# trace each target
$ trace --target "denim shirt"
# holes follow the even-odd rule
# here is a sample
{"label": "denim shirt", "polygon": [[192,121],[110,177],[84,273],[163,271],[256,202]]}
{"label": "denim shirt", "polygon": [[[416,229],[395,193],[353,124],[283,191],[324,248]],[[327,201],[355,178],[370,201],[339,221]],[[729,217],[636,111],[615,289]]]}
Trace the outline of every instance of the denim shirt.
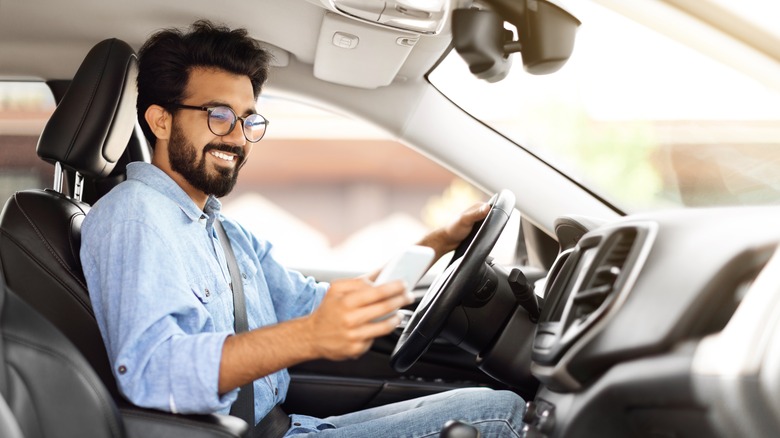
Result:
{"label": "denim shirt", "polygon": [[[220,201],[210,196],[202,212],[177,184],[158,168],[148,163],[131,163],[127,169],[128,179],[98,201],[88,214],[82,226],[81,258],[95,315],[106,345],[113,372],[123,394],[136,405],[180,413],[227,413],[239,390],[218,395],[218,378],[223,342],[234,332],[233,299],[225,257],[213,226],[215,220],[221,220],[232,245],[242,276],[250,330],[308,314],[319,304],[329,285],[286,269],[274,259],[271,244],[258,238],[235,222],[220,216]],[[262,419],[273,406],[284,401],[290,378],[285,369],[254,381],[256,420]],[[293,416],[293,420],[314,428],[322,427],[321,420]]]}

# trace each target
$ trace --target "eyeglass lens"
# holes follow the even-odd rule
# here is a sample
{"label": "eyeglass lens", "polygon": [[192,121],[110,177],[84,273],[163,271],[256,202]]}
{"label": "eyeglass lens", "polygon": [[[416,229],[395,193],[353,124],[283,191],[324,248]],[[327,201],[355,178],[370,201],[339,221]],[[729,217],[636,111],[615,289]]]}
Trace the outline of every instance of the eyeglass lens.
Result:
{"label": "eyeglass lens", "polygon": [[[209,113],[208,121],[211,131],[216,135],[224,136],[230,133],[235,125],[237,119],[236,115],[229,107],[219,106],[213,108]],[[256,142],[262,139],[265,133],[266,127],[266,121],[260,114],[252,114],[243,119],[243,131],[247,140],[251,142]]]}

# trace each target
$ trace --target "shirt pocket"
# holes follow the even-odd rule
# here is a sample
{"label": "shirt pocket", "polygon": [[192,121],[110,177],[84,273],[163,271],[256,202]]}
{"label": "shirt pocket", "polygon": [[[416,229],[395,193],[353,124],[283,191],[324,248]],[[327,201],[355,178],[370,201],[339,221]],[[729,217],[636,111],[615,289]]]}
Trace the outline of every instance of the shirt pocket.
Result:
{"label": "shirt pocket", "polygon": [[247,285],[251,284],[257,274],[258,269],[256,265],[251,258],[246,255],[242,253],[237,255],[237,262],[244,287],[246,288]]}
{"label": "shirt pocket", "polygon": [[229,291],[229,285],[219,278],[219,274],[213,275],[201,275],[190,281],[190,288],[192,292],[202,304],[206,305],[222,297],[226,291]]}

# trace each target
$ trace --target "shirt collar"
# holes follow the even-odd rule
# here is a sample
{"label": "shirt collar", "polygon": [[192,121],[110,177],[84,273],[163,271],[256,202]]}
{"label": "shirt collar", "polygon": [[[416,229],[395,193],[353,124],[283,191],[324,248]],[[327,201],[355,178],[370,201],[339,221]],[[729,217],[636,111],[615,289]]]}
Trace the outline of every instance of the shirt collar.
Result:
{"label": "shirt collar", "polygon": [[209,196],[202,212],[194,202],[180,186],[164,172],[156,166],[145,162],[132,162],[127,165],[127,178],[139,181],[147,185],[156,190],[176,203],[188,218],[193,221],[198,221],[205,217],[207,221],[207,229],[211,226],[214,220],[219,216],[221,209],[221,202],[211,194]]}

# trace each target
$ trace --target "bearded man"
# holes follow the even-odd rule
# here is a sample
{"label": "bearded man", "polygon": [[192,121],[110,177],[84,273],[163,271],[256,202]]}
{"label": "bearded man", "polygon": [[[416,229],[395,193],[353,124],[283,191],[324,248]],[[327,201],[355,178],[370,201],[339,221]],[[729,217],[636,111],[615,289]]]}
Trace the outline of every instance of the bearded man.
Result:
{"label": "bearded man", "polygon": [[[267,74],[269,55],[242,29],[234,30],[199,21],[186,32],[169,28],[153,35],[139,51],[138,119],[154,152],[151,163],[131,163],[127,168],[127,179],[96,203],[83,223],[81,257],[95,313],[120,390],[133,404],[178,413],[227,413],[240,394],[252,394],[246,419],[254,426],[252,436],[323,434],[327,436],[434,436],[451,417],[475,422],[486,436],[518,436],[524,402],[514,393],[480,388],[460,390],[325,419],[279,413],[290,381],[286,368],[305,361],[317,359],[342,360],[363,355],[374,339],[392,332],[400,318],[379,318],[413,301],[399,281],[374,287],[375,273],[362,278],[322,283],[285,268],[275,259],[269,243],[220,213],[220,201],[234,186],[242,165],[265,133],[268,121],[256,111],[256,102]],[[432,247],[438,258],[455,248],[487,211],[486,204],[467,209],[455,222],[424,237],[418,244]],[[235,325],[238,306],[234,306],[229,252],[234,253],[244,297],[248,330],[236,333]],[[264,425],[265,418],[283,416],[283,430],[271,433]],[[225,230],[227,243],[218,230]]]}

